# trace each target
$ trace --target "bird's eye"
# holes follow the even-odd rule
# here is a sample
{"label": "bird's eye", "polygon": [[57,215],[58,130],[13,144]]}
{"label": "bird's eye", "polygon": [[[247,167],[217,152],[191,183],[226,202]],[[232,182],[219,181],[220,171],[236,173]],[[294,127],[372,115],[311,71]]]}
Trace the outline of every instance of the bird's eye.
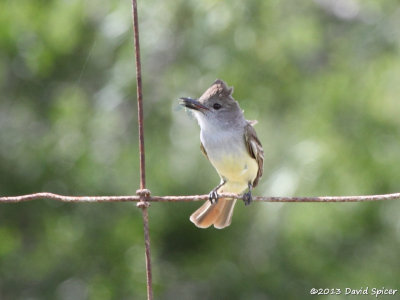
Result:
{"label": "bird's eye", "polygon": [[217,110],[221,108],[222,107],[219,103],[215,103],[213,106],[214,109]]}

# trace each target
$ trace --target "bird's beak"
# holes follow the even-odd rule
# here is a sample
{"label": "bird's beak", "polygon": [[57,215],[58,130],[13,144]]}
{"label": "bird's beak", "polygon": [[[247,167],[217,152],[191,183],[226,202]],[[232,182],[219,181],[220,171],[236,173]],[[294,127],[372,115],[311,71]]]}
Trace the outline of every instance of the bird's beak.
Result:
{"label": "bird's beak", "polygon": [[185,97],[181,97],[180,100],[180,104],[190,109],[193,109],[199,111],[209,110],[209,108],[204,105],[196,99],[189,98]]}

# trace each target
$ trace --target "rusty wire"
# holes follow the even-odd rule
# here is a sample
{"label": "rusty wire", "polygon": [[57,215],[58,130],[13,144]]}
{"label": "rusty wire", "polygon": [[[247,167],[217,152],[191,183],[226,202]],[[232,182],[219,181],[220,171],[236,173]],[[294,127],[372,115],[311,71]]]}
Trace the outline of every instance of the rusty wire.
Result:
{"label": "rusty wire", "polygon": [[[68,196],[44,192],[42,193],[38,193],[18,196],[0,197],[0,203],[10,203],[44,199],[49,199],[63,202],[80,203],[120,202],[142,202],[141,196],[76,196]],[[400,200],[400,193],[393,193],[391,194],[372,195],[350,196],[331,196],[309,197],[277,197],[253,196],[253,201],[258,202],[366,202],[392,200]],[[170,196],[150,196],[149,194],[144,196],[145,203],[154,202],[182,202],[203,201],[208,200],[208,194],[200,195]],[[242,199],[242,195],[227,193],[219,194],[220,198]]]}
{"label": "rusty wire", "polygon": [[135,51],[136,73],[137,97],[138,120],[139,142],[140,175],[140,189],[136,192],[140,200],[137,206],[142,209],[143,224],[144,228],[145,250],[146,269],[147,295],[147,300],[153,300],[152,281],[151,253],[149,229],[148,212],[149,203],[145,199],[150,195],[150,191],[146,189],[145,164],[144,134],[143,109],[142,82],[140,53],[139,30],[139,26],[137,8],[137,0],[132,0],[132,10],[133,27],[134,47]]}

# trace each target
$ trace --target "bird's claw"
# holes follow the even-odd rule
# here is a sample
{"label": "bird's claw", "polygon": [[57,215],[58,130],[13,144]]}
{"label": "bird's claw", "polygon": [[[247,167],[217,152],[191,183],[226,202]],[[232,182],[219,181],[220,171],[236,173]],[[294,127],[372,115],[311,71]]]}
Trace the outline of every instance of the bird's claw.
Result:
{"label": "bird's claw", "polygon": [[218,194],[216,190],[212,190],[209,194],[209,202],[210,200],[211,204],[214,204],[218,202],[219,195]]}
{"label": "bird's claw", "polygon": [[250,205],[252,201],[253,201],[251,192],[249,191],[243,194],[243,199],[245,206]]}

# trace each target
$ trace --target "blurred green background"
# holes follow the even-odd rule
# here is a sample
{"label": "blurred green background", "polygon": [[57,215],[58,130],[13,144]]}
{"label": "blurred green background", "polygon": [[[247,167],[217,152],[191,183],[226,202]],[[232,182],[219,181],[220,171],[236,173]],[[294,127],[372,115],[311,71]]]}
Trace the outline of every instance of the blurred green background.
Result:
{"label": "blurred green background", "polygon": [[[207,194],[219,181],[217,174],[199,150],[199,129],[194,119],[178,106],[179,96],[198,97],[218,77],[235,87],[234,95],[249,119],[259,119],[256,129],[265,149],[265,171],[255,195],[287,196],[350,195],[400,192],[400,3],[394,0],[234,1],[167,1],[139,0],[139,10],[144,92],[147,176],[148,187],[154,195]],[[43,191],[72,195],[119,195],[134,194],[139,185],[135,72],[130,1],[58,0],[38,1],[0,1],[0,195],[15,195]],[[400,202],[307,204],[257,203],[247,207],[238,202],[231,227],[221,231],[197,229],[187,218],[201,203],[153,204],[149,210],[155,299],[310,299],[310,288],[400,288]],[[0,300],[47,299],[75,300],[144,299],[146,294],[142,215],[133,203],[97,204],[65,204],[47,200],[25,203],[0,205]],[[354,299],[343,294],[322,299]]]}

